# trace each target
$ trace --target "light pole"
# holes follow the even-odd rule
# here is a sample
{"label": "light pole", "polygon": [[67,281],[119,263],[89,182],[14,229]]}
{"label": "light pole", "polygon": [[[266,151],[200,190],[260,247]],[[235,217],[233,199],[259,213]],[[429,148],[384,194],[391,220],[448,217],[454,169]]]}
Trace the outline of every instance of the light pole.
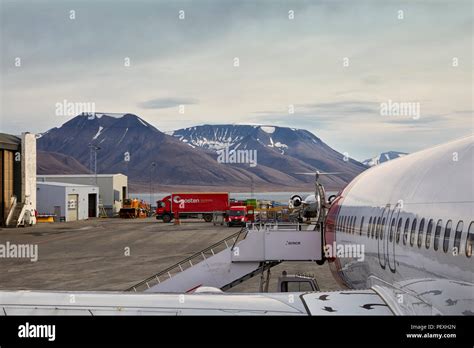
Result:
{"label": "light pole", "polygon": [[153,191],[153,187],[152,182],[153,184],[152,177],[153,171],[156,165],[156,163],[154,162],[152,162],[150,168],[150,216],[152,211],[151,206],[152,208]]}
{"label": "light pole", "polygon": [[251,181],[251,197],[253,200],[254,196],[254,181],[253,176],[250,177]]}
{"label": "light pole", "polygon": [[90,143],[89,145],[90,151],[90,168],[91,174],[94,174],[94,184],[97,185],[97,151],[101,149],[99,146],[94,145]]}

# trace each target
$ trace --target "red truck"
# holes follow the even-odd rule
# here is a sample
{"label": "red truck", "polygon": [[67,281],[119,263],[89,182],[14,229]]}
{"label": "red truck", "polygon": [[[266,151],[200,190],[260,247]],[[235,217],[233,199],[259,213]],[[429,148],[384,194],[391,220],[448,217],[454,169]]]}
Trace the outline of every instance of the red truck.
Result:
{"label": "red truck", "polygon": [[211,222],[213,219],[213,213],[225,214],[229,209],[229,194],[220,192],[214,193],[190,192],[192,193],[174,193],[165,197],[157,202],[156,217],[157,219],[161,219],[167,223],[171,222],[176,215],[178,215],[180,219],[191,218],[202,218],[207,222]]}
{"label": "red truck", "polygon": [[252,206],[247,206],[243,205],[239,206],[235,205],[236,206],[231,206],[226,215],[225,221],[226,221],[228,227],[235,225],[241,226],[245,226],[247,222],[255,222],[254,207]]}

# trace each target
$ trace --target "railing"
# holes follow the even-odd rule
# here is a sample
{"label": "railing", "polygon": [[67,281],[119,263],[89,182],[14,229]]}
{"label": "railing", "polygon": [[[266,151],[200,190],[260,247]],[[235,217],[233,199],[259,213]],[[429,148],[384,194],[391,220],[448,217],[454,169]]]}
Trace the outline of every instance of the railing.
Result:
{"label": "railing", "polygon": [[135,291],[133,292],[143,291],[168,279],[182,272],[198,263],[203,261],[219,252],[224,250],[234,245],[244,228],[239,231],[208,247],[183,260],[148,278],[125,290],[126,291]]}
{"label": "railing", "polygon": [[303,226],[299,223],[283,222],[257,222],[248,225],[251,230],[261,230],[259,231],[274,230],[290,231],[292,230],[297,231],[301,231],[301,226]]}
{"label": "railing", "polygon": [[5,226],[9,226],[15,210],[16,208],[17,202],[17,198],[16,196],[12,196],[8,214],[6,219],[5,222]]}

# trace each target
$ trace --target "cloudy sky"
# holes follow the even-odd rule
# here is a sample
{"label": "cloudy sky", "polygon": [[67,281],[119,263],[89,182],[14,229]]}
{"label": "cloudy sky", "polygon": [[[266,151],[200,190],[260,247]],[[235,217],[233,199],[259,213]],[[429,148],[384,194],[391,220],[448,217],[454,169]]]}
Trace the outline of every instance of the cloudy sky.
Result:
{"label": "cloudy sky", "polygon": [[[65,101],[79,103],[95,103],[96,111],[137,114],[163,131],[207,123],[247,123],[270,124],[308,129],[337,150],[360,160],[388,150],[412,152],[445,141],[473,133],[473,1],[462,1],[375,1],[255,1],[246,0],[196,1],[14,1],[0,0],[1,62],[0,131],[17,134],[23,131],[41,132],[64,123],[72,117],[56,114],[56,104]],[[382,114],[380,109],[389,102],[419,105],[419,115]]]}

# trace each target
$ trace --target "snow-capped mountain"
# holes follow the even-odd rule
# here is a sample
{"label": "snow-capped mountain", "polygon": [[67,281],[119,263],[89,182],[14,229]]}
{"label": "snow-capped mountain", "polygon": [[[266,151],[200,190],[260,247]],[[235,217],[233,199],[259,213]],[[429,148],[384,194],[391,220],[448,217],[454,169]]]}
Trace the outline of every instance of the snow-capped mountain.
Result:
{"label": "snow-capped mountain", "polygon": [[379,155],[369,159],[364,160],[362,163],[367,166],[371,167],[400,157],[407,155],[407,153],[394,151],[387,151],[389,152],[384,152]]}
{"label": "snow-capped mountain", "polygon": [[[100,148],[97,152],[97,167],[98,173],[122,173],[127,175],[131,183],[141,183],[149,185],[150,179],[157,185],[225,185],[229,183],[233,185],[243,185],[248,183],[249,179],[245,174],[234,168],[220,165],[200,149],[193,149],[174,138],[163,133],[136,115],[128,114],[118,118],[105,115],[100,117],[77,116],[58,128],[54,128],[44,133],[37,141],[38,149],[50,154],[57,153],[72,157],[88,168],[90,160],[90,144]],[[54,168],[42,168],[42,173],[52,174],[58,169]],[[157,165],[152,167],[152,161]]]}
{"label": "snow-capped mountain", "polygon": [[[156,187],[180,187],[193,190],[197,187],[218,187],[222,190],[291,191],[302,188],[311,189],[314,177],[296,174],[301,172],[328,171],[337,171],[343,174],[325,176],[322,180],[328,189],[335,190],[342,188],[351,179],[366,168],[360,163],[353,160],[344,161],[344,156],[331,148],[311,133],[304,130],[281,127],[244,125],[200,126],[177,130],[168,135],[162,132],[136,115],[128,114],[121,117],[112,117],[105,114],[101,117],[77,116],[59,127],[45,131],[37,140],[38,152],[38,161],[46,163],[38,169],[39,174],[62,174],[66,169],[60,163],[74,163],[76,168],[89,168],[91,145],[97,146],[97,173],[122,173],[128,176],[132,190],[149,190],[151,180]],[[254,163],[231,161],[223,162],[219,160],[218,150],[248,150],[255,155]]]}
{"label": "snow-capped mountain", "polygon": [[227,147],[231,150],[256,150],[258,154],[258,163],[281,171],[291,176],[301,178],[298,172],[308,172],[317,170],[324,171],[336,171],[342,174],[335,176],[328,176],[326,180],[341,184],[346,183],[366,168],[360,163],[351,159],[346,160],[342,154],[334,150],[309,131],[293,128],[260,125],[228,125],[204,125],[180,129],[173,132],[172,136],[194,148],[198,147],[204,149],[212,156],[217,156],[216,152]]}

